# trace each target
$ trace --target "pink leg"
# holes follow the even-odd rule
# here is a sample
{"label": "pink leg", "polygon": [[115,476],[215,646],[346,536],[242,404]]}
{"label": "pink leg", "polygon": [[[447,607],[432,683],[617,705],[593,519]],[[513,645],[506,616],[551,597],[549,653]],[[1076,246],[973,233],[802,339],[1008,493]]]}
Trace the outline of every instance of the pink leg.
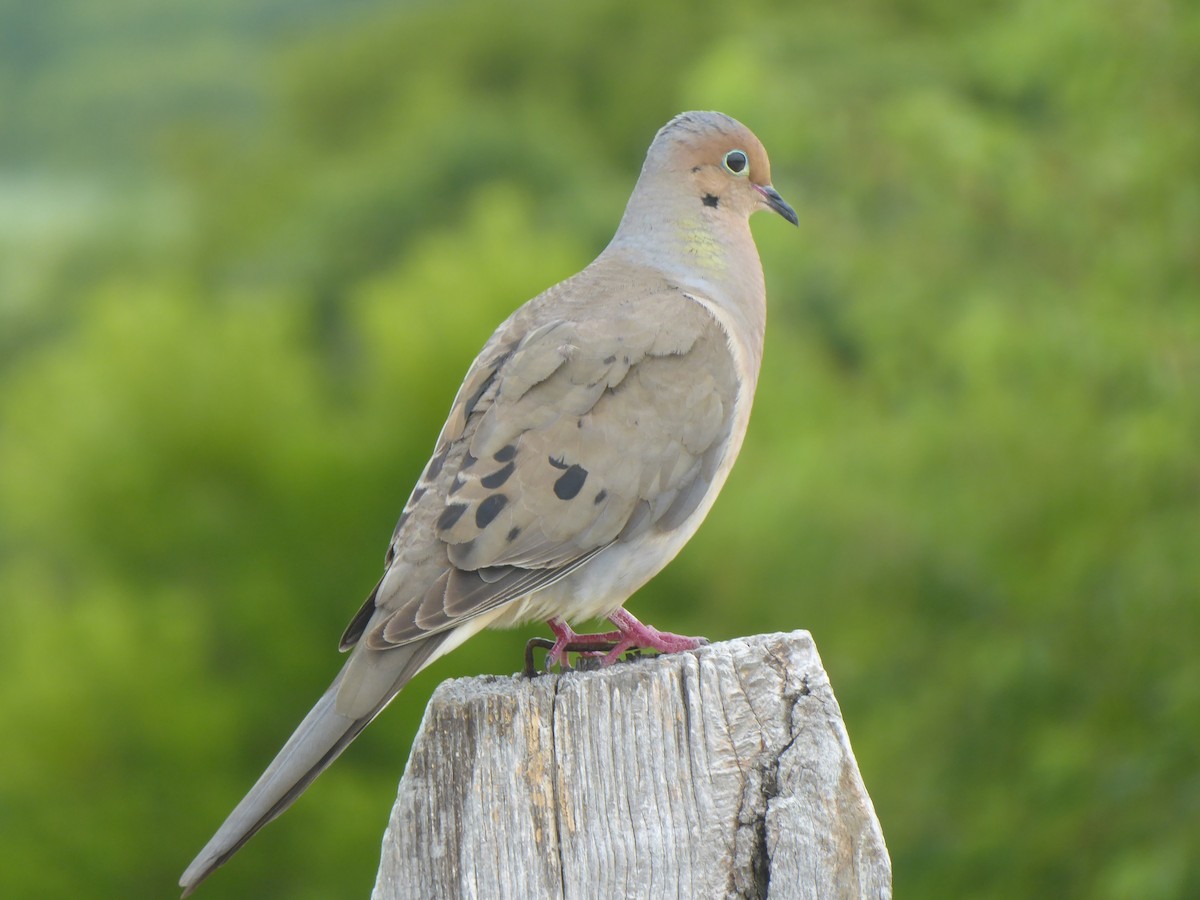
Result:
{"label": "pink leg", "polygon": [[683,636],[660,631],[642,623],[622,607],[608,616],[618,629],[614,633],[578,634],[560,617],[551,618],[547,623],[557,639],[547,655],[547,666],[562,665],[568,652],[577,652],[585,656],[594,656],[604,653],[601,666],[611,665],[625,652],[632,649],[651,649],[663,654],[691,650],[708,643],[706,638]]}
{"label": "pink leg", "polygon": [[577,634],[561,617],[553,617],[547,623],[557,639],[547,655],[547,666],[562,664],[568,651],[578,652],[586,654],[595,654],[610,650],[614,643],[622,639],[622,631],[597,634]]}

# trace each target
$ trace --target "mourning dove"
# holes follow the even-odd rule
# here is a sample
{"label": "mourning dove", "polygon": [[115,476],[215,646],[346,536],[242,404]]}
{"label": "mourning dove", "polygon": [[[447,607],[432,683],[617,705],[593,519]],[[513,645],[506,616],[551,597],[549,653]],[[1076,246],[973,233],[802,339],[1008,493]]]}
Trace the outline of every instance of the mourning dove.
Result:
{"label": "mourning dove", "polygon": [[[644,625],[621,607],[628,598],[666,565],[695,533],[725,481],[745,436],[762,356],[766,309],[763,273],[748,221],[753,212],[769,208],[796,225],[796,214],[771,185],[768,157],[759,140],[744,125],[718,112],[688,112],[673,118],[655,137],[616,234],[594,263],[520,307],[492,335],[464,378],[424,473],[404,508],[387,550],[383,576],[342,636],[340,648],[352,651],[342,670],[260,778],[181,877],[185,897],[267,823],[283,812],[420,670],[482,630],[546,619],[557,638],[548,659],[556,663],[571,648],[612,641],[605,663],[631,647],[668,652],[695,648],[704,640],[660,632]],[[569,624],[607,616],[618,629],[606,635],[579,636]]]}

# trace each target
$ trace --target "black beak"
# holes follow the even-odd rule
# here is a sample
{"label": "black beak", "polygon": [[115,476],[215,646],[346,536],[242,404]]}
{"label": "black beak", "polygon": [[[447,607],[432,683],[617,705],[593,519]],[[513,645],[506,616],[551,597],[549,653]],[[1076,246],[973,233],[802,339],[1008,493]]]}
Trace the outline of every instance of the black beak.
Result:
{"label": "black beak", "polygon": [[771,185],[753,185],[763,195],[769,207],[793,225],[798,227],[798,216],[794,210]]}

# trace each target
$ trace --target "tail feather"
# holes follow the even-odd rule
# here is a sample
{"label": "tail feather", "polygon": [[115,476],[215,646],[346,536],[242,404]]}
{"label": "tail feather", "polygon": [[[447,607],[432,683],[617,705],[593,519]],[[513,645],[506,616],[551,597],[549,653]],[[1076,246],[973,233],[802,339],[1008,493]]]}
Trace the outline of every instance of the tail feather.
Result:
{"label": "tail feather", "polygon": [[[444,640],[444,635],[437,635],[420,642],[384,651],[357,650],[248,793],[235,808],[181,877],[182,897],[187,898],[204,879],[229,859],[260,829],[287,809],[385,707],[412,677],[431,660]],[[374,682],[385,672],[392,677],[384,679],[373,702],[362,715],[343,715],[336,710],[340,686],[352,665],[360,668],[365,664],[373,670]],[[360,654],[370,654],[370,659],[358,658]]]}

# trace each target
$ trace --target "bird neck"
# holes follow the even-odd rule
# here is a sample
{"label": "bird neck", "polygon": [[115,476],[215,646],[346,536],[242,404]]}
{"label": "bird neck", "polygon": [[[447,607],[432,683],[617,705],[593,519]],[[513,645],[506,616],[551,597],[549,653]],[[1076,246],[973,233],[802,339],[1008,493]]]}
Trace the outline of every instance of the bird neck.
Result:
{"label": "bird neck", "polygon": [[659,272],[667,281],[723,310],[722,323],[737,333],[730,335],[740,343],[756,370],[761,359],[766,315],[764,275],[747,219],[731,210],[724,214],[711,213],[699,203],[679,204],[677,197],[667,198],[634,192],[616,233],[602,255]]}

